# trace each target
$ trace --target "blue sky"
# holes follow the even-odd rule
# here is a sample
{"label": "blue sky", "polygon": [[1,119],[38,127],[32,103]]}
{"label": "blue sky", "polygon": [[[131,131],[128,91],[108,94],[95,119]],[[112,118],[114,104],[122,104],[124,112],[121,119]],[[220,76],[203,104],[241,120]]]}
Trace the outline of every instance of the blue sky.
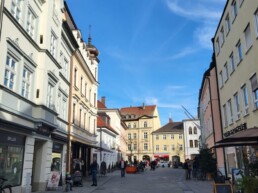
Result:
{"label": "blue sky", "polygon": [[167,124],[170,117],[175,121],[181,121],[188,118],[181,107],[184,106],[193,116],[197,116],[198,96],[203,74],[208,67],[211,61],[212,49],[211,39],[214,35],[225,4],[227,0],[66,0],[77,26],[82,32],[84,41],[87,41],[89,30],[89,25],[92,25],[91,30],[92,42],[100,52],[99,77],[99,87],[98,100],[102,96],[106,96],[106,106],[109,108],[119,108],[131,106],[148,105],[157,105],[162,125]]}

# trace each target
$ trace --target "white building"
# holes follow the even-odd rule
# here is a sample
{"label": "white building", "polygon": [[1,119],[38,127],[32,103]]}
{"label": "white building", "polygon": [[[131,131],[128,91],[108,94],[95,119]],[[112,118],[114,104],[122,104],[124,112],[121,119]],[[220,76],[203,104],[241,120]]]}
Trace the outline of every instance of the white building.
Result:
{"label": "white building", "polygon": [[199,139],[201,134],[200,125],[200,121],[197,119],[190,119],[188,120],[183,120],[184,133],[184,137],[185,155],[185,159],[192,159],[196,156],[195,155],[199,154]]}
{"label": "white building", "polygon": [[11,0],[5,1],[1,0],[0,3],[4,7],[0,14],[0,34],[1,38],[0,47],[0,58],[1,62],[0,69],[0,160],[1,168],[0,175],[5,177],[13,186],[13,192],[25,192],[45,190],[51,170],[58,171],[64,177],[66,166],[67,135],[69,86],[70,76],[69,67],[71,55],[75,47],[70,41],[70,33],[66,25],[62,22],[63,16],[62,10],[64,6],[62,1],[28,0]]}

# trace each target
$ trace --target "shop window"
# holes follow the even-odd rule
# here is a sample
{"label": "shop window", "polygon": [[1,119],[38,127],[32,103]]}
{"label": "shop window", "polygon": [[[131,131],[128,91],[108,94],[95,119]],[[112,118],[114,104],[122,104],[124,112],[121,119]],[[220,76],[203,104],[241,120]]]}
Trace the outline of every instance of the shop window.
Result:
{"label": "shop window", "polygon": [[53,143],[52,156],[51,171],[56,171],[60,172],[62,171],[61,167],[62,169],[62,146],[63,148],[62,144],[57,143]]}
{"label": "shop window", "polygon": [[9,184],[13,185],[11,186],[16,186],[21,185],[22,176],[23,164],[24,145],[25,141],[25,137],[19,135],[13,134],[9,134],[1,133],[0,138],[0,176],[1,176],[7,179]]}

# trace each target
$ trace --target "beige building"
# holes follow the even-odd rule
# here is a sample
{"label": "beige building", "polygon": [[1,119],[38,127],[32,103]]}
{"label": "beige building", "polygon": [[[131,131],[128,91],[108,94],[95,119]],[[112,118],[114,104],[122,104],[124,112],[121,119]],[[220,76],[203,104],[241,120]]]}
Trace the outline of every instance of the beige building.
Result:
{"label": "beige building", "polygon": [[146,106],[143,104],[142,106],[130,107],[125,107],[120,109],[121,115],[122,115],[122,119],[126,124],[128,128],[124,137],[124,138],[127,143],[127,148],[126,159],[129,161],[139,160],[137,161],[146,160],[154,160],[153,137],[152,132],[160,128],[160,120],[158,110],[156,105]]}
{"label": "beige building", "polygon": [[93,148],[97,148],[96,130],[97,126],[97,102],[98,80],[98,65],[99,61],[97,57],[99,53],[97,49],[91,44],[91,38],[89,34],[88,43],[83,41],[83,37],[80,30],[79,30],[74,22],[67,6],[66,7],[66,20],[78,46],[71,58],[70,73],[70,92],[68,117],[69,121],[68,126],[68,138],[69,144],[68,148],[67,171],[74,172],[75,162],[79,160],[82,164],[83,176],[87,175],[90,164],[93,158]]}
{"label": "beige building", "polygon": [[214,46],[216,61],[218,83],[218,87],[220,103],[222,122],[223,140],[217,142],[217,146],[228,146],[225,150],[225,154],[227,165],[227,171],[230,175],[232,168],[244,168],[244,160],[248,160],[250,161],[256,157],[257,153],[256,146],[247,146],[248,144],[257,144],[256,140],[258,131],[258,84],[257,80],[258,66],[258,44],[257,40],[258,34],[258,1],[236,0],[228,0],[226,4],[220,21],[215,34],[214,41]]}
{"label": "beige building", "polygon": [[180,158],[180,162],[184,162],[184,135],[183,122],[173,122],[171,118],[170,118],[168,123],[162,127],[152,133],[153,137],[153,143],[154,151],[153,149],[154,157],[155,159],[169,161],[173,161],[172,157],[175,156],[179,156]]}

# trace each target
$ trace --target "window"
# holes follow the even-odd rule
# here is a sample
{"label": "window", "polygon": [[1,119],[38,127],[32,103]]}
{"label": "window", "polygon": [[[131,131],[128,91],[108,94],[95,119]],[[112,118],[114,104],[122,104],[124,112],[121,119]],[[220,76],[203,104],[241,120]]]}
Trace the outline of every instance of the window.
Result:
{"label": "window", "polygon": [[128,144],[128,150],[132,150],[131,145],[132,144]]}
{"label": "window", "polygon": [[199,146],[198,140],[194,140],[195,147],[198,148]]}
{"label": "window", "polygon": [[25,66],[23,70],[22,83],[22,88],[21,95],[26,98],[29,98],[30,91],[31,77],[31,73]]}
{"label": "window", "polygon": [[229,124],[233,123],[233,113],[231,99],[229,99],[228,102],[228,111],[229,117],[228,115],[229,121],[228,119]]}
{"label": "window", "polygon": [[166,151],[167,151],[167,145],[163,145],[163,150]]}
{"label": "window", "polygon": [[128,137],[129,141],[131,138],[131,134],[129,132]]}
{"label": "window", "polygon": [[159,145],[156,145],[156,151],[159,151]]}
{"label": "window", "polygon": [[242,47],[241,42],[239,41],[236,46],[238,51],[238,63],[240,63],[241,62],[243,58]]}
{"label": "window", "polygon": [[166,137],[166,134],[163,134],[163,138],[165,141]]}
{"label": "window", "polygon": [[173,145],[175,144],[171,145],[171,150],[174,151],[175,149],[175,145]]}
{"label": "window", "polygon": [[254,74],[251,78],[250,80],[251,84],[253,99],[253,103],[254,109],[258,109],[258,83],[256,74]]}
{"label": "window", "polygon": [[219,86],[221,89],[224,84],[222,71],[220,71],[219,74]]}
{"label": "window", "polygon": [[53,57],[57,56],[56,55],[57,40],[57,39],[56,35],[52,32],[51,34],[50,41],[50,52]]}
{"label": "window", "polygon": [[244,32],[245,41],[246,51],[248,51],[252,45],[252,40],[251,33],[250,24],[248,24]]}
{"label": "window", "polygon": [[85,91],[84,89],[84,94],[87,99],[87,83],[85,81],[84,87]]}
{"label": "window", "polygon": [[21,0],[12,0],[11,9],[11,13],[18,22],[20,22],[21,18]]}
{"label": "window", "polygon": [[255,25],[256,29],[255,32],[256,30],[256,36],[258,36],[258,8],[254,14],[255,21]]}
{"label": "window", "polygon": [[73,124],[75,124],[76,110],[76,105],[77,104],[73,103]]}
{"label": "window", "polygon": [[194,134],[197,134],[197,129],[198,128],[194,127]]}
{"label": "window", "polygon": [[131,123],[128,123],[128,128],[131,128]]}
{"label": "window", "polygon": [[137,150],[137,144],[134,144],[134,150]]}
{"label": "window", "polygon": [[179,139],[182,139],[182,134],[179,134]]}
{"label": "window", "polygon": [[189,135],[192,135],[192,129],[193,128],[189,127]]}
{"label": "window", "polygon": [[82,127],[82,109],[80,107],[79,114],[79,127]]}
{"label": "window", "polygon": [[159,135],[156,135],[156,140],[159,140]]}
{"label": "window", "polygon": [[178,145],[180,151],[183,150],[183,145],[181,144]]}
{"label": "window", "polygon": [[54,93],[53,89],[54,91],[54,87],[49,81],[47,91],[47,107],[51,108],[49,109],[54,109],[53,100],[53,91]]}
{"label": "window", "polygon": [[223,107],[224,121],[224,127],[227,127],[228,126],[228,122],[227,113],[226,104],[224,104]]}
{"label": "window", "polygon": [[236,120],[240,119],[240,110],[239,97],[237,92],[234,96],[235,106],[235,108]]}
{"label": "window", "polygon": [[171,134],[171,139],[174,139],[174,134]]}
{"label": "window", "polygon": [[219,38],[217,38],[216,41],[215,46],[216,44],[216,54],[218,55],[220,52],[220,47]]}
{"label": "window", "polygon": [[146,143],[144,143],[144,150],[148,150],[148,144]]}
{"label": "window", "polygon": [[234,56],[233,52],[232,52],[229,57],[230,64],[231,68],[231,73],[235,71],[235,65],[234,60]]}
{"label": "window", "polygon": [[136,123],[134,123],[133,127],[136,128]]}
{"label": "window", "polygon": [[84,113],[84,129],[86,129],[86,127],[87,115],[88,114]]}
{"label": "window", "polygon": [[134,139],[136,139],[136,133],[133,134]]}
{"label": "window", "polygon": [[83,85],[82,87],[83,83],[83,77],[81,76],[80,86],[81,94],[83,94]]}
{"label": "window", "polygon": [[148,137],[148,136],[147,132],[144,132],[144,139],[147,139]]}
{"label": "window", "polygon": [[231,9],[233,21],[234,21],[238,13],[238,9],[236,1],[234,0],[231,5]]}
{"label": "window", "polygon": [[5,68],[4,85],[10,89],[13,90],[14,88],[14,84],[16,73],[16,60],[10,56],[8,55],[7,55]]}
{"label": "window", "polygon": [[36,21],[36,17],[31,10],[32,9],[28,9],[28,14],[27,23],[26,30],[29,35],[34,39],[35,35]]}
{"label": "window", "polygon": [[248,98],[248,94],[247,89],[245,84],[241,89],[242,91],[243,103],[244,115],[250,114],[249,113],[249,105]]}
{"label": "window", "polygon": [[224,33],[224,28],[222,27],[220,31],[221,47],[223,45],[225,40]]}
{"label": "window", "polygon": [[224,77],[225,83],[228,79],[229,77],[228,68],[227,62],[224,66]]}
{"label": "window", "polygon": [[193,148],[193,140],[190,140],[189,143],[190,148]]}
{"label": "window", "polygon": [[75,67],[74,72],[74,85],[76,88],[77,82],[77,69]]}
{"label": "window", "polygon": [[227,35],[229,32],[231,27],[230,22],[229,14],[227,14],[225,21],[225,25]]}
{"label": "window", "polygon": [[145,129],[147,126],[147,122],[145,120],[144,125]]}

